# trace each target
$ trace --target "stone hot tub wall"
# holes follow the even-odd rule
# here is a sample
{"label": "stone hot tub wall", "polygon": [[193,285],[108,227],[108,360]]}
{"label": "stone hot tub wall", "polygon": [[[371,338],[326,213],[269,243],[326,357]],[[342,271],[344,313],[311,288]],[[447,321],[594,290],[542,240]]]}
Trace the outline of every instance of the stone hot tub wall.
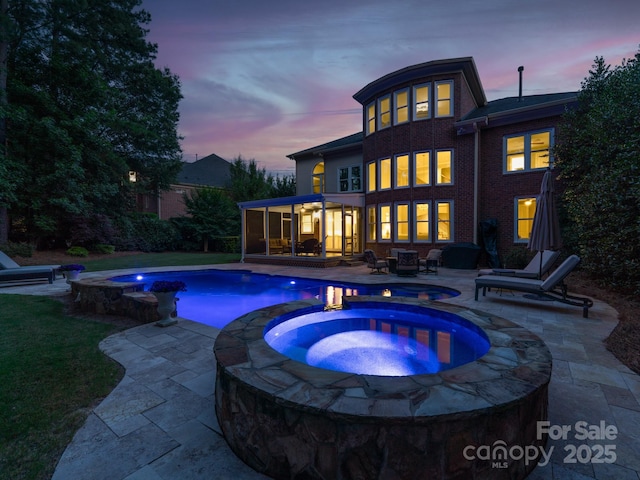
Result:
{"label": "stone hot tub wall", "polygon": [[287,303],[251,312],[226,326],[215,341],[214,352],[217,360],[216,413],[228,443],[236,454],[255,470],[277,478],[297,477],[335,479],[358,478],[500,478],[509,479],[524,478],[535,466],[538,461],[512,460],[500,465],[487,461],[465,459],[463,453],[466,446],[514,445],[543,447],[547,438],[537,439],[536,422],[547,419],[548,391],[551,369],[551,355],[542,341],[531,332],[505,319],[454,306],[408,298],[349,297],[344,302],[384,302],[428,306],[457,314],[481,327],[490,339],[491,347],[487,354],[474,362],[435,374],[394,377],[360,375],[319,369],[290,359],[273,350],[263,339],[263,329],[274,317],[318,303],[314,300]]}

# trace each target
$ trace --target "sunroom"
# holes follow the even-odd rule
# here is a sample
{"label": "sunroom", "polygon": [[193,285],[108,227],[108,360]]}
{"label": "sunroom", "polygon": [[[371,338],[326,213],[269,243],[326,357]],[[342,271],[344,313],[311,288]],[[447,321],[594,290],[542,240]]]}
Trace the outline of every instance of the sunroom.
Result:
{"label": "sunroom", "polygon": [[244,202],[238,204],[241,210],[242,228],[241,242],[242,262],[263,262],[267,260],[294,265],[331,263],[361,255],[363,248],[363,220],[364,194],[353,193],[345,194],[329,194],[325,193],[291,197],[285,197]]}

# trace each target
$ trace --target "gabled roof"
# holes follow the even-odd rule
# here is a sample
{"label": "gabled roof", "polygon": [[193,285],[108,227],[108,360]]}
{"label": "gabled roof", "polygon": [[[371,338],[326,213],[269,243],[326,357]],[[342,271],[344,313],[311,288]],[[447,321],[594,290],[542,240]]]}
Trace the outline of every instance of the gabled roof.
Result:
{"label": "gabled roof", "polygon": [[458,134],[472,133],[474,124],[481,128],[502,125],[551,116],[560,115],[577,104],[577,98],[578,92],[565,92],[560,93],[514,97],[509,97],[492,101],[483,106],[478,107],[474,109],[454,124],[458,130]]}
{"label": "gabled roof", "polygon": [[460,72],[463,74],[472,93],[477,105],[486,105],[486,98],[473,57],[461,57],[450,59],[436,60],[406,67],[386,75],[372,82],[353,95],[353,98],[361,104],[364,105],[380,93],[394,87],[399,84],[409,82],[423,77]]}
{"label": "gabled roof", "polygon": [[359,132],[354,134],[331,141],[311,148],[287,155],[287,157],[293,160],[297,157],[301,157],[307,155],[312,155],[321,156],[328,153],[360,146],[363,140],[363,132]]}
{"label": "gabled roof", "polygon": [[177,182],[181,184],[220,187],[224,187],[230,178],[230,163],[224,159],[214,154],[212,154],[192,163],[184,162],[181,170],[177,176]]}

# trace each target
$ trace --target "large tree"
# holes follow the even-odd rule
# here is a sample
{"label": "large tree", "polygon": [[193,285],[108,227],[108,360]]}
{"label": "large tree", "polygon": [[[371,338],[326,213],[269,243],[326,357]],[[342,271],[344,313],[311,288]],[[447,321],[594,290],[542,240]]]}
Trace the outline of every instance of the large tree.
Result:
{"label": "large tree", "polygon": [[[167,70],[157,70],[153,63],[157,50],[156,45],[147,42],[144,26],[150,22],[150,15],[140,8],[141,0],[15,0],[10,2],[8,15],[12,23],[8,54],[7,113],[8,166],[12,178],[16,180],[16,200],[9,203],[11,215],[21,217],[29,238],[65,234],[66,220],[71,216],[87,216],[97,213],[113,217],[124,214],[132,208],[133,190],[156,191],[167,187],[179,170],[181,155],[177,133],[178,103],[181,98],[179,80]],[[129,171],[137,172],[137,182],[129,183]]]}
{"label": "large tree", "polygon": [[556,145],[557,165],[566,188],[563,199],[568,221],[565,226],[566,242],[582,256],[584,267],[611,286],[640,294],[640,51],[635,57],[614,68],[606,64],[604,58],[597,58],[589,76],[583,82],[578,98],[578,107],[564,116],[564,120],[560,126]]}

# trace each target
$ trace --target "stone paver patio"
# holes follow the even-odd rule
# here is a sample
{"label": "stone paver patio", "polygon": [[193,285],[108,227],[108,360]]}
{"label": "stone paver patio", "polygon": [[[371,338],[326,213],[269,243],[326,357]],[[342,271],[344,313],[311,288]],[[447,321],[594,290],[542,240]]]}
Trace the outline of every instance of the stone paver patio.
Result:
{"label": "stone paver patio", "polygon": [[[100,349],[127,369],[124,378],[108,397],[93,410],[64,453],[53,476],[53,480],[84,479],[132,480],[230,478],[236,480],[265,478],[241,462],[228,447],[217,422],[214,407],[215,365],[213,345],[219,330],[190,320],[182,319],[177,325],[162,329],[149,323],[114,335],[101,342]],[[553,368],[549,391],[549,422],[552,427],[571,428],[565,436],[549,441],[547,450],[553,447],[550,463],[535,469],[528,479],[563,479],[640,480],[640,377],[621,364],[604,346],[603,341],[615,326],[617,314],[609,305],[596,301],[585,320],[580,308],[549,302],[538,302],[510,292],[490,293],[477,302],[473,300],[474,271],[439,268],[439,274],[406,279],[390,275],[370,275],[365,266],[318,269],[246,264],[242,267],[257,272],[368,283],[428,283],[456,288],[462,292],[461,296],[443,301],[507,318],[531,330],[544,340],[553,355]],[[0,292],[42,295],[65,295],[69,290],[64,280],[58,280],[52,285],[45,284],[2,288]],[[581,439],[581,425],[594,436],[601,434],[600,427],[618,430],[607,439]],[[238,269],[238,264],[211,266],[220,269]],[[146,269],[160,271],[168,268]],[[616,461],[610,462],[613,453]]]}

